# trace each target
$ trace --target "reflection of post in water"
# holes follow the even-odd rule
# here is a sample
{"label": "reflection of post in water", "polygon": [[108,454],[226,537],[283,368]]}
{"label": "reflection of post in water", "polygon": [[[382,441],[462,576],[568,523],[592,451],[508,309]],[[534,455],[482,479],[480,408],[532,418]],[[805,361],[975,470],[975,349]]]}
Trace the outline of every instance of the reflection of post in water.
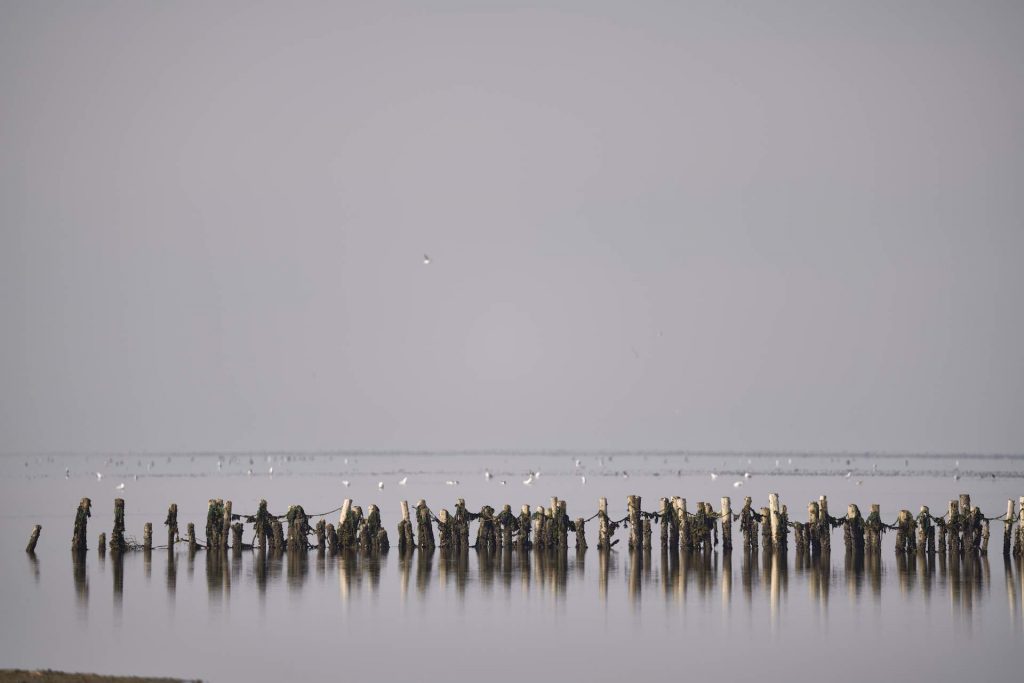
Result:
{"label": "reflection of post in water", "polygon": [[1012,561],[1008,553],[1003,556],[1004,569],[1006,592],[1008,600],[1008,610],[1016,631],[1020,631],[1021,623],[1020,610],[1018,604],[1017,593]]}
{"label": "reflection of post in water", "polygon": [[113,587],[113,599],[116,613],[120,614],[123,600],[124,566],[123,568],[124,557],[122,552],[112,552],[111,556]]}
{"label": "reflection of post in water", "polygon": [[458,546],[444,549],[440,552],[439,563],[439,581],[443,586],[450,581],[454,582],[457,592],[460,596],[464,595],[468,576],[469,555],[468,547]]}
{"label": "reflection of post in water", "polygon": [[517,550],[521,588],[524,596],[529,594],[531,582],[531,563],[530,556],[532,551],[528,548],[524,548],[520,545]]}
{"label": "reflection of post in water", "polygon": [[864,575],[864,553],[850,548],[845,552],[845,571],[848,589],[851,597],[859,597],[862,590]]}
{"label": "reflection of post in water", "polygon": [[935,570],[935,554],[930,554],[918,553],[916,560],[918,577],[926,602],[930,602],[932,585],[934,580]]}
{"label": "reflection of post in water", "polygon": [[600,548],[598,551],[598,593],[603,603],[607,601],[610,554],[612,552],[607,548]]}
{"label": "reflection of post in water", "polygon": [[[496,560],[491,535],[493,529],[483,532],[485,538],[481,538],[478,534],[478,543],[474,550],[477,560],[479,579],[481,587],[484,591],[488,591],[493,587]],[[488,508],[485,505],[484,515]]]}
{"label": "reflection of post in water", "polygon": [[209,597],[212,601],[221,596],[227,581],[227,575],[225,563],[226,556],[216,549],[211,549],[205,556],[206,575],[208,592]]}
{"label": "reflection of post in water", "polygon": [[38,584],[40,579],[40,568],[39,561],[34,552],[26,554],[34,581]]}
{"label": "reflection of post in water", "polygon": [[76,597],[80,613],[85,616],[88,603],[89,590],[87,573],[86,568],[86,558],[83,553],[72,551],[72,558],[73,579]]}
{"label": "reflection of post in water", "polygon": [[896,563],[897,575],[901,593],[906,596],[912,594],[913,581],[915,573],[910,565],[911,560],[906,553],[896,551]]}
{"label": "reflection of post in water", "polygon": [[[287,561],[287,581],[290,589],[298,589],[302,587],[308,574],[308,552],[300,546],[297,550],[286,553]],[[297,541],[300,545],[303,541],[301,535]]]}
{"label": "reflection of post in water", "polygon": [[258,591],[261,596],[265,595],[267,583],[267,553],[265,545],[258,545],[256,553],[254,557],[254,572]]}
{"label": "reflection of post in water", "polygon": [[780,605],[782,597],[788,592],[788,580],[787,553],[783,547],[764,554],[771,559],[770,582],[770,602],[773,626],[777,626],[780,616]]}
{"label": "reflection of post in water", "polygon": [[167,557],[166,576],[165,580],[168,597],[173,600],[176,592],[177,570],[175,552],[173,546],[167,548]]}
{"label": "reflection of post in water", "polygon": [[503,585],[507,594],[511,591],[513,568],[513,551],[511,541],[507,545],[503,542],[502,546],[499,550],[499,555],[500,569]]}
{"label": "reflection of post in water", "polygon": [[722,600],[722,607],[727,610],[731,603],[732,573],[732,563],[731,552],[723,551],[722,560],[722,584],[721,588]]}
{"label": "reflection of post in water", "polygon": [[430,584],[433,565],[433,560],[435,552],[433,546],[427,549],[423,549],[416,553],[417,563],[416,586],[419,594],[425,594]]}
{"label": "reflection of post in water", "polygon": [[638,548],[629,547],[629,560],[630,562],[628,586],[628,594],[631,600],[638,602],[640,598],[641,586],[642,550]]}
{"label": "reflection of post in water", "polygon": [[865,556],[866,558],[866,565],[871,585],[872,593],[876,598],[880,599],[881,595],[881,558],[880,553],[876,550],[867,552]]}
{"label": "reflection of post in water", "polygon": [[756,547],[745,543],[743,553],[741,559],[741,583],[744,595],[746,597],[748,604],[752,602],[752,593],[754,582],[756,581],[758,558],[758,551]]}
{"label": "reflection of post in water", "polygon": [[414,554],[408,544],[408,539],[404,538],[405,534],[403,530],[403,526],[400,523],[399,530],[399,540],[400,546],[399,555],[399,579],[400,597],[403,604],[407,601],[411,571],[411,567]]}
{"label": "reflection of post in water", "polygon": [[831,574],[830,559],[830,553],[825,552],[821,553],[812,553],[809,562],[809,572],[808,576],[809,586],[812,597],[816,599],[822,607],[827,607],[829,598]]}

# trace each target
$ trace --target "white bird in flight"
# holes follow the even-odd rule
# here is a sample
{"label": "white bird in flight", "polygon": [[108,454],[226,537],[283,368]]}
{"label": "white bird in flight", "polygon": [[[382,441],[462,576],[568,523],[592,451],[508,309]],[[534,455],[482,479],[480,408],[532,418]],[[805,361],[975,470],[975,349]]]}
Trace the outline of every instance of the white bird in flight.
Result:
{"label": "white bird in flight", "polygon": [[268,470],[268,474],[271,475],[273,475],[273,470],[275,469],[271,466]]}
{"label": "white bird in flight", "polygon": [[347,480],[343,480],[342,482],[343,486],[348,487],[350,486],[350,481]]}
{"label": "white bird in flight", "polygon": [[745,479],[747,479],[751,478],[752,475],[748,472],[745,472],[743,476],[744,476]]}
{"label": "white bird in flight", "polygon": [[118,490],[122,490],[125,488],[125,484],[122,482],[115,487],[117,491]]}
{"label": "white bird in flight", "polygon": [[585,475],[581,475],[580,480],[581,478],[581,484],[584,485],[586,484],[586,477]]}
{"label": "white bird in flight", "polygon": [[424,254],[423,257],[423,263],[424,265],[428,265],[432,262],[428,254]]}
{"label": "white bird in flight", "polygon": [[523,484],[528,486],[532,484],[534,480],[534,476],[531,472],[527,479],[523,480]]}
{"label": "white bird in flight", "polygon": [[743,481],[739,480],[738,480],[733,483],[734,488],[738,488],[742,486],[743,486]]}
{"label": "white bird in flight", "polygon": [[491,479],[493,475],[488,471],[490,470],[485,470],[485,471],[484,475],[486,480],[490,480]]}
{"label": "white bird in flight", "polygon": [[458,480],[448,480],[444,483],[449,486],[454,486],[458,484]]}
{"label": "white bird in flight", "polygon": [[398,484],[401,486],[405,486],[407,483],[408,477],[406,476],[399,480]]}
{"label": "white bird in flight", "polygon": [[384,484],[383,481],[379,481],[378,484],[378,489],[381,490],[384,488]]}
{"label": "white bird in flight", "polygon": [[96,472],[96,476],[98,481],[101,481],[102,479],[102,475],[100,472]]}
{"label": "white bird in flight", "polygon": [[710,476],[713,481],[717,479],[718,478],[718,474],[713,472],[709,474],[711,475]]}

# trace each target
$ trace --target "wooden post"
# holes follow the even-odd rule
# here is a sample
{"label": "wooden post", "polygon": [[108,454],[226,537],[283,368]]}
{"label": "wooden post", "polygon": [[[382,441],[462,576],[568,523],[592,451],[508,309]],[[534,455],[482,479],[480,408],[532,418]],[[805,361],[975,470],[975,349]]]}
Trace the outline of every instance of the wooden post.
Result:
{"label": "wooden post", "polygon": [[876,551],[880,550],[881,544],[882,523],[880,513],[880,504],[871,504],[869,515],[864,524],[867,539],[867,549],[870,551]]}
{"label": "wooden post", "polygon": [[663,550],[668,548],[668,533],[669,529],[668,510],[668,498],[662,497],[659,501],[659,517],[661,525],[660,532],[660,546]]}
{"label": "wooden post", "polygon": [[1012,533],[1014,518],[1014,507],[1012,498],[1007,500],[1007,509],[1004,521],[1003,554],[1007,558],[1010,554],[1012,546]]}
{"label": "wooden post", "polygon": [[777,549],[782,547],[781,540],[780,507],[778,493],[771,493],[769,496],[769,505],[771,533],[772,548]]}
{"label": "wooden post", "polygon": [[72,542],[72,551],[81,554],[87,550],[87,525],[88,519],[91,515],[91,500],[88,498],[82,498],[78,507],[74,527]]}
{"label": "wooden post", "polygon": [[[447,510],[442,508],[438,515],[438,536],[439,548],[443,550],[453,547],[454,543],[451,518]],[[422,535],[421,537],[421,545],[422,543]]]}
{"label": "wooden post", "polygon": [[780,513],[779,514],[779,531],[780,537],[778,546],[781,550],[785,551],[788,545],[789,526],[788,511],[786,504],[782,504]]}
{"label": "wooden post", "polygon": [[98,552],[101,556],[105,555],[106,551],[106,536],[105,532],[100,532],[98,536]]}
{"label": "wooden post", "polygon": [[819,532],[820,524],[819,505],[817,501],[811,501],[808,505],[808,521],[806,529],[807,533],[807,541],[808,547],[812,554],[820,553]]}
{"label": "wooden post", "polygon": [[315,527],[315,531],[317,539],[317,547],[318,553],[324,553],[326,550],[326,521],[322,518],[318,520],[318,521]]}
{"label": "wooden post", "polygon": [[961,547],[965,553],[973,551],[975,547],[974,530],[974,520],[972,514],[972,508],[969,494],[960,494],[959,499],[959,510],[961,515],[962,541]]}
{"label": "wooden post", "polygon": [[143,546],[145,551],[152,551],[152,524],[148,522],[144,524],[144,542]]}
{"label": "wooden post", "polygon": [[521,550],[527,550],[532,546],[530,538],[531,528],[531,522],[530,507],[527,503],[521,506],[521,512],[518,521],[518,536],[515,542],[516,547]]}
{"label": "wooden post", "polygon": [[404,553],[411,550],[415,547],[415,542],[412,529],[409,504],[405,499],[400,502],[401,516],[402,518],[398,526],[398,548],[400,553]]}
{"label": "wooden post", "polygon": [[[980,551],[983,556],[987,556],[989,539],[990,539],[990,533],[989,520],[982,518],[982,532]],[[977,508],[974,508],[975,511],[980,513]]]}
{"label": "wooden post", "polygon": [[558,520],[558,548],[568,548],[569,519],[567,512],[567,502],[564,500],[559,500],[556,512],[556,516]]}
{"label": "wooden post", "polygon": [[433,524],[430,511],[424,499],[420,499],[416,507],[417,529],[420,549],[425,550],[433,550],[435,547],[435,537],[433,531]]}
{"label": "wooden post", "polygon": [[599,525],[598,548],[600,550],[608,549],[610,540],[609,527],[609,520],[607,514],[607,500],[604,496],[599,499],[599,506],[598,517]]}
{"label": "wooden post", "polygon": [[224,508],[223,501],[219,499],[208,499],[208,514],[206,526],[207,550],[218,550],[222,544],[222,536],[226,529],[223,529],[224,513]]}
{"label": "wooden post", "polygon": [[198,545],[196,540],[195,533],[194,523],[187,523],[187,536],[189,552],[192,553],[196,552]]}
{"label": "wooden post", "polygon": [[167,516],[165,520],[165,524],[168,529],[168,540],[167,544],[169,549],[172,549],[179,536],[179,532],[177,520],[177,505],[173,503],[169,506]]}
{"label": "wooden post", "polygon": [[1024,557],[1024,496],[1019,497],[1018,524],[1018,528],[1016,544],[1014,551],[1015,556],[1020,557]]}
{"label": "wooden post", "polygon": [[121,553],[126,549],[127,545],[124,538],[124,500],[118,497],[114,502],[114,522],[109,545],[111,552]]}
{"label": "wooden post", "polygon": [[677,550],[679,546],[680,530],[678,508],[679,496],[674,496],[670,499],[668,512],[669,522],[669,547],[673,550]]}
{"label": "wooden post", "polygon": [[750,496],[744,497],[744,504],[740,514],[740,527],[743,538],[743,545],[745,550],[757,548],[757,535],[758,533],[757,524],[752,507],[752,500]]}
{"label": "wooden post", "polygon": [[221,526],[221,548],[226,551],[228,544],[228,533],[232,528],[232,501],[229,500],[223,503],[224,517]]}
{"label": "wooden post", "polygon": [[760,509],[761,521],[761,539],[762,547],[766,552],[772,550],[772,534],[771,521],[772,515],[770,510],[767,506]]}
{"label": "wooden post", "polygon": [[949,552],[955,555],[961,552],[959,533],[961,524],[959,506],[959,502],[956,498],[949,502],[948,510],[947,529],[949,545]]}
{"label": "wooden post", "polygon": [[721,502],[722,547],[723,552],[731,552],[733,547],[732,540],[732,522],[731,499],[728,497],[722,497]]}
{"label": "wooden post", "polygon": [[33,527],[26,549],[26,552],[33,555],[42,529],[41,525],[37,524]]}
{"label": "wooden post", "polygon": [[497,517],[497,522],[500,535],[500,543],[501,547],[507,550],[511,550],[513,546],[512,536],[516,520],[515,516],[511,512],[511,505],[505,504]]}
{"label": "wooden post", "polygon": [[338,553],[338,535],[335,526],[331,523],[327,523],[326,534],[329,553],[333,555]]}
{"label": "wooden post", "polygon": [[243,535],[244,527],[241,522],[236,522],[231,525],[232,535],[232,549],[234,554],[240,554],[243,548]]}
{"label": "wooden post", "polygon": [[640,500],[639,496],[633,495],[627,496],[627,508],[630,527],[629,546],[632,549],[640,549],[642,546],[642,524],[640,514]]}
{"label": "wooden post", "polygon": [[850,503],[844,526],[844,539],[847,553],[854,552],[858,553],[863,553],[865,545],[865,528],[864,521],[857,505]]}
{"label": "wooden post", "polygon": [[646,550],[650,550],[652,546],[652,530],[650,518],[645,518],[642,522],[642,547]]}
{"label": "wooden post", "polygon": [[576,541],[576,550],[585,550],[588,548],[585,533],[585,521],[582,517],[578,517],[575,521]]}
{"label": "wooden post", "polygon": [[831,535],[832,527],[830,518],[828,512],[828,505],[827,496],[822,495],[819,499],[819,515],[818,540],[822,554],[826,554],[830,553],[831,545]]}
{"label": "wooden post", "polygon": [[459,498],[456,503],[454,517],[454,539],[458,548],[465,549],[469,547],[469,517],[465,505],[465,499]]}
{"label": "wooden post", "polygon": [[271,529],[270,550],[276,553],[281,553],[285,551],[286,547],[282,524],[277,518],[272,518],[270,524]]}
{"label": "wooden post", "polygon": [[307,538],[310,530],[308,518],[301,505],[294,505],[289,507],[286,518],[288,522],[288,536],[287,547],[290,552],[295,552],[301,550],[307,550],[309,546]]}
{"label": "wooden post", "polygon": [[686,499],[681,497],[677,499],[678,501],[678,509],[677,509],[680,531],[680,543],[683,548],[689,549],[693,547],[692,531],[689,518]]}
{"label": "wooden post", "polygon": [[924,554],[928,552],[927,544],[929,535],[929,531],[932,527],[928,506],[921,506],[919,514],[917,517],[917,544],[916,549],[919,554]]}
{"label": "wooden post", "polygon": [[909,511],[905,510],[901,510],[898,514],[896,526],[895,549],[896,555],[906,554],[908,541],[908,527],[907,522],[910,515]]}

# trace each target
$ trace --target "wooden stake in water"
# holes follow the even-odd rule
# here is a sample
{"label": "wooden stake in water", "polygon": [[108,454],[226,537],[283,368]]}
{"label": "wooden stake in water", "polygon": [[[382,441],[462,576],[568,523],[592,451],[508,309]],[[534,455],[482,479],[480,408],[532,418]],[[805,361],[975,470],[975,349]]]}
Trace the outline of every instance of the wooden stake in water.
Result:
{"label": "wooden stake in water", "polygon": [[100,532],[98,536],[98,554],[102,556],[106,554],[106,536],[105,532]]}
{"label": "wooden stake in water", "polygon": [[1004,519],[1003,556],[1009,556],[1012,548],[1012,534],[1014,518],[1014,506],[1012,498],[1007,500],[1007,510]]}
{"label": "wooden stake in water", "polygon": [[599,499],[598,519],[599,523],[598,550],[609,549],[610,535],[609,531],[610,521],[607,514],[607,500],[604,496]]}
{"label": "wooden stake in water", "polygon": [[114,522],[110,540],[110,549],[112,553],[121,553],[126,549],[127,545],[124,538],[124,500],[118,497],[114,502]]}
{"label": "wooden stake in water", "polygon": [[400,553],[404,553],[411,550],[415,547],[415,542],[410,515],[410,510],[408,502],[404,500],[400,502],[401,514],[402,518],[398,526],[398,548]]}
{"label": "wooden stake in water", "polygon": [[148,522],[144,524],[144,540],[143,549],[148,552],[152,550],[152,523]]}
{"label": "wooden stake in water", "polygon": [[642,530],[640,514],[640,504],[639,497],[634,495],[627,496],[627,509],[630,528],[629,547],[637,549],[642,548]]}
{"label": "wooden stake in water", "polygon": [[818,540],[822,554],[826,554],[830,553],[831,545],[831,536],[832,526],[828,511],[828,503],[827,496],[822,495],[819,499],[819,517]]}
{"label": "wooden stake in water", "polygon": [[773,549],[771,521],[772,515],[769,507],[763,507],[760,509],[761,523],[761,540],[763,549],[767,552]]}
{"label": "wooden stake in water", "polygon": [[34,553],[42,529],[41,525],[37,524],[33,528],[25,551],[30,554]]}
{"label": "wooden stake in water", "polygon": [[959,534],[961,523],[959,505],[959,501],[955,499],[949,502],[947,522],[948,544],[949,552],[954,555],[958,555],[961,551]]}
{"label": "wooden stake in water", "polygon": [[72,551],[78,553],[84,553],[87,549],[87,527],[88,519],[91,515],[91,500],[88,498],[82,498],[78,507],[74,527],[72,542]]}
{"label": "wooden stake in water", "polygon": [[424,499],[420,499],[416,507],[417,529],[420,549],[429,551],[435,549],[435,540],[430,511]]}
{"label": "wooden stake in water", "polygon": [[744,549],[756,549],[758,545],[757,538],[758,531],[757,526],[757,522],[752,507],[752,499],[749,495],[744,498],[744,504],[740,514],[740,527],[743,538]]}
{"label": "wooden stake in water", "polygon": [[524,504],[521,508],[521,512],[518,519],[518,536],[515,542],[516,547],[522,550],[529,549],[531,545],[530,535],[531,531],[531,524],[530,505]]}
{"label": "wooden stake in water", "polygon": [[974,526],[974,521],[972,513],[972,508],[969,494],[960,494],[959,499],[959,509],[961,516],[962,538],[962,548],[965,553],[971,552],[975,549]]}
{"label": "wooden stake in water", "polygon": [[776,549],[781,547],[781,527],[779,514],[780,512],[779,497],[777,493],[771,493],[769,496],[769,506],[771,539],[772,547]]}
{"label": "wooden stake in water", "polygon": [[731,552],[733,547],[732,540],[732,522],[731,499],[728,497],[721,497],[721,517],[720,517],[722,528],[722,546],[723,552]]}
{"label": "wooden stake in water", "polygon": [[165,520],[165,524],[168,529],[168,539],[167,544],[169,549],[172,548],[177,541],[179,536],[179,532],[177,520],[177,505],[173,503],[169,506],[167,516]]}
{"label": "wooden stake in water", "polygon": [[819,533],[820,525],[819,504],[815,501],[811,501],[808,505],[808,521],[806,529],[807,534],[807,545],[812,554],[820,553]]}
{"label": "wooden stake in water", "polygon": [[333,555],[338,552],[338,536],[335,527],[332,523],[328,523],[326,529],[326,535],[328,547],[328,552]]}
{"label": "wooden stake in water", "polygon": [[187,528],[187,534],[189,553],[195,553],[198,548],[198,544],[196,540],[195,533],[194,523],[188,523]]}
{"label": "wooden stake in water", "polygon": [[1019,500],[1018,521],[1018,526],[1016,544],[1014,554],[1018,557],[1024,557],[1024,496],[1021,496]]}
{"label": "wooden stake in water", "polygon": [[588,548],[585,533],[585,521],[581,516],[575,520],[576,542],[576,550],[585,550]]}

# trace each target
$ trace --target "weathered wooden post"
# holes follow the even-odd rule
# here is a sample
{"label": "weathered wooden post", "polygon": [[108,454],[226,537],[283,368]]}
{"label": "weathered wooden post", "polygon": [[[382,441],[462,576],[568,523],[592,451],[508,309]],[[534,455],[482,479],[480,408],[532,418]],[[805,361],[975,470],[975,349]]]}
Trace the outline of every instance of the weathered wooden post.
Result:
{"label": "weathered wooden post", "polygon": [[244,527],[241,522],[236,522],[231,525],[232,537],[232,549],[234,554],[240,554],[243,548],[243,537]]}
{"label": "weathered wooden post", "polygon": [[527,503],[521,506],[521,512],[518,521],[518,535],[515,544],[517,549],[524,550],[529,549],[532,545],[530,540],[531,526],[531,520],[530,507]]}
{"label": "weathered wooden post", "polygon": [[772,548],[780,548],[780,537],[781,535],[779,514],[780,510],[778,493],[769,493],[769,515]]}
{"label": "weathered wooden post", "polygon": [[308,549],[308,543],[307,539],[310,529],[307,516],[304,511],[304,508],[300,505],[294,505],[289,507],[286,517],[288,524],[288,536],[287,545],[288,551],[293,552]]}
{"label": "weathered wooden post", "polygon": [[828,512],[828,503],[827,496],[822,495],[819,499],[819,516],[820,524],[818,528],[818,539],[822,554],[829,554],[831,547],[831,536],[832,526],[831,519]]}
{"label": "weathered wooden post", "polygon": [[880,504],[871,504],[869,514],[863,525],[866,533],[867,549],[870,551],[876,551],[880,550],[883,525],[880,514]]}
{"label": "weathered wooden post", "polygon": [[971,552],[975,549],[974,526],[974,520],[972,514],[972,508],[969,494],[960,494],[959,499],[959,510],[961,515],[962,541],[961,547],[965,553]]}
{"label": "weathered wooden post", "polygon": [[959,534],[961,523],[960,517],[959,502],[956,498],[949,502],[948,511],[947,527],[949,547],[949,553],[956,555],[961,551]]}
{"label": "weathered wooden post", "polygon": [[208,499],[208,514],[206,526],[207,549],[212,550],[216,550],[220,548],[224,514],[223,501],[218,499]]}
{"label": "weathered wooden post", "polygon": [[273,519],[268,510],[267,502],[264,498],[259,501],[257,512],[254,518],[254,529],[257,549],[268,550],[272,548],[273,544]]}
{"label": "weathered wooden post", "polygon": [[146,522],[144,525],[144,542],[143,546],[145,551],[152,551],[152,523]]}
{"label": "weathered wooden post", "polygon": [[599,500],[598,520],[599,524],[598,550],[608,549],[610,545],[609,521],[607,513],[607,499],[602,496]]}
{"label": "weathered wooden post", "polygon": [[198,544],[196,540],[195,533],[194,523],[187,523],[187,536],[189,552],[194,554],[198,548]]}
{"label": "weathered wooden post", "polygon": [[668,537],[669,526],[668,511],[669,507],[668,498],[662,497],[659,501],[659,516],[661,524],[660,533],[660,542],[662,550],[667,549],[669,540]]}
{"label": "weathered wooden post", "polygon": [[270,523],[271,534],[269,550],[276,553],[283,553],[287,547],[281,522],[276,518],[271,518]]}
{"label": "weathered wooden post", "polygon": [[586,550],[588,547],[585,534],[585,519],[579,516],[575,521],[576,541],[576,550]]}
{"label": "weathered wooden post", "polygon": [[763,507],[760,509],[761,521],[761,540],[762,546],[766,552],[773,549],[772,536],[772,528],[771,523],[772,515],[769,507]]}
{"label": "weathered wooden post", "polygon": [[484,505],[478,515],[479,522],[478,525],[476,547],[487,552],[493,552],[497,546],[497,537],[494,519],[493,510],[492,506]]}
{"label": "weathered wooden post", "polygon": [[1018,557],[1024,557],[1024,496],[1021,496],[1019,500],[1018,521],[1018,527],[1016,543],[1014,554]]}
{"label": "weathered wooden post", "polygon": [[569,519],[567,512],[567,502],[564,500],[559,500],[557,509],[556,509],[558,537],[557,544],[559,548],[568,548]]}
{"label": "weathered wooden post", "polygon": [[438,515],[438,537],[439,547],[443,550],[453,547],[455,543],[451,517],[446,509],[442,508]]}
{"label": "weathered wooden post", "polygon": [[908,520],[911,514],[906,510],[901,510],[898,514],[896,525],[895,551],[898,556],[907,552],[908,540]]}
{"label": "weathered wooden post", "polygon": [[857,504],[849,504],[847,516],[844,525],[844,539],[847,553],[854,552],[858,554],[863,553],[865,545],[865,525]]}
{"label": "weathered wooden post", "polygon": [[730,497],[721,497],[721,504],[722,545],[723,552],[731,552],[733,547],[732,540],[732,521],[731,501]]}
{"label": "weathered wooden post", "polygon": [[232,527],[232,501],[228,500],[223,505],[224,517],[221,526],[221,541],[222,549],[226,550],[228,543],[228,534]]}
{"label": "weathered wooden post", "polygon": [[435,549],[435,539],[430,511],[424,499],[420,499],[416,507],[417,529],[420,549],[429,551]]}
{"label": "weathered wooden post", "polygon": [[122,553],[127,547],[124,537],[124,500],[118,497],[114,502],[114,521],[109,543],[109,548],[112,553]]}
{"label": "weathered wooden post", "polygon": [[921,506],[919,514],[917,517],[917,544],[916,549],[918,554],[926,554],[928,551],[927,544],[929,535],[929,531],[932,527],[928,506]]}
{"label": "weathered wooden post", "polygon": [[988,546],[990,534],[989,520],[984,518],[978,507],[974,508],[975,517],[981,519],[982,528],[981,533],[981,538],[980,551],[983,556],[987,556]]}
{"label": "weathered wooden post", "polygon": [[105,532],[100,532],[98,536],[98,555],[104,556],[106,552],[106,536]]}
{"label": "weathered wooden post", "polygon": [[513,547],[512,542],[513,531],[516,520],[515,516],[511,512],[511,506],[506,503],[496,518],[500,541],[500,546],[508,551]]}
{"label": "weathered wooden post", "polygon": [[91,500],[88,498],[82,498],[78,507],[74,527],[72,542],[72,552],[83,553],[87,550],[87,527],[88,519],[91,515]]}
{"label": "weathered wooden post", "polygon": [[458,548],[465,549],[469,547],[469,515],[466,509],[464,499],[460,498],[456,501],[454,517],[454,539]]}
{"label": "weathered wooden post", "polygon": [[740,527],[743,538],[743,544],[745,549],[757,549],[757,538],[758,531],[757,526],[757,522],[752,509],[752,499],[749,495],[744,498],[744,504],[740,514]]}
{"label": "weathered wooden post", "polygon": [[177,520],[177,505],[173,503],[169,505],[167,516],[164,523],[168,530],[168,540],[167,544],[169,549],[171,549],[177,541],[179,536],[179,532]]}
{"label": "weathered wooden post", "polygon": [[33,527],[26,549],[26,552],[33,555],[42,529],[41,525],[37,524]]}
{"label": "weathered wooden post", "polygon": [[1012,545],[1012,534],[1014,518],[1014,506],[1012,498],[1007,500],[1007,509],[1004,520],[1003,553],[1004,557],[1010,556]]}
{"label": "weathered wooden post", "polygon": [[339,547],[339,541],[337,532],[335,527],[332,523],[328,523],[326,529],[326,533],[328,548],[328,552],[332,555],[337,554]]}
{"label": "weathered wooden post", "polygon": [[398,548],[400,553],[404,553],[415,547],[415,540],[413,534],[409,505],[407,501],[403,500],[400,504],[401,514],[402,518],[398,526]]}
{"label": "weathered wooden post", "polygon": [[673,496],[669,501],[668,517],[669,521],[669,546],[673,551],[678,550],[680,537],[680,527],[678,511],[679,507],[679,496]]}
{"label": "weathered wooden post", "polygon": [[315,527],[315,532],[317,539],[317,549],[318,553],[324,553],[326,550],[326,521],[322,518],[318,520],[318,521]]}
{"label": "weathered wooden post", "polygon": [[642,547],[642,529],[639,511],[640,505],[638,497],[634,495],[627,496],[627,511],[630,527],[629,548],[634,549],[638,549]]}
{"label": "weathered wooden post", "polygon": [[678,522],[680,529],[680,545],[687,550],[693,547],[692,529],[687,508],[687,503],[686,499],[681,497],[677,499],[677,508]]}
{"label": "weathered wooden post", "polygon": [[789,525],[788,510],[786,505],[782,503],[779,515],[779,533],[780,537],[778,546],[781,550],[785,551],[788,546]]}
{"label": "weathered wooden post", "polygon": [[650,550],[652,546],[652,530],[650,518],[644,518],[642,521],[642,547],[646,550]]}
{"label": "weathered wooden post", "polygon": [[819,505],[817,501],[811,501],[808,505],[808,520],[806,529],[807,533],[807,545],[812,554],[816,554],[820,552],[819,532],[820,526],[820,522]]}

